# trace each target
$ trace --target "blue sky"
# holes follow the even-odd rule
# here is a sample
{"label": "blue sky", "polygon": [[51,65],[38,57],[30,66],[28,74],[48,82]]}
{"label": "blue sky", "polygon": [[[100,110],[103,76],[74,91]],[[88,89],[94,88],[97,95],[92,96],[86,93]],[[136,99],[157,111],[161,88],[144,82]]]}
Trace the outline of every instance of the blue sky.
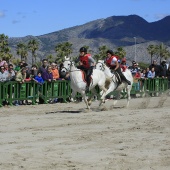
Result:
{"label": "blue sky", "polygon": [[93,20],[105,18],[112,16],[125,16],[135,14],[140,16],[149,22],[153,22],[161,19],[170,14],[170,0],[83,0],[85,1],[77,0],[0,0],[0,34],[4,34],[10,37],[21,37],[25,36],[30,35],[36,36],[46,34],[66,28],[73,27],[71,26],[81,25]]}

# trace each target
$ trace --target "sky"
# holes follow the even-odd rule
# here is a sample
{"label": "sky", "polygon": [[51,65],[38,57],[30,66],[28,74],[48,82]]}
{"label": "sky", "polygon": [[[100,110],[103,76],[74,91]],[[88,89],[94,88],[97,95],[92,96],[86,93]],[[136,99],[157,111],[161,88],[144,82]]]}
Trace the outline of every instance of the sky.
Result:
{"label": "sky", "polygon": [[67,28],[79,25],[85,24],[85,23],[99,19],[104,19],[111,16],[126,16],[134,14],[138,15],[144,19],[149,22],[154,22],[159,20],[170,14],[170,0],[83,0],[85,1],[79,0],[0,0],[0,34],[4,34],[10,37],[22,37],[30,35],[37,36],[42,35],[61,30]]}

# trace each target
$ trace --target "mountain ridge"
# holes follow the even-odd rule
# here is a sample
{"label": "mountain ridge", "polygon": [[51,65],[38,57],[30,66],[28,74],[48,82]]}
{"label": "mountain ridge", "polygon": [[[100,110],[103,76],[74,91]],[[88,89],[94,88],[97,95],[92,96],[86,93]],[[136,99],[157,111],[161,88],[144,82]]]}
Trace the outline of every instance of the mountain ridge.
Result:
{"label": "mountain ridge", "polygon": [[[37,56],[40,60],[44,58],[50,54],[56,55],[55,50],[55,46],[59,43],[65,42],[67,41],[73,44],[73,55],[78,55],[78,51],[80,47],[85,45],[90,47],[95,55],[98,51],[98,47],[105,45],[114,50],[117,47],[121,46],[127,50],[128,58],[132,60],[134,56],[134,45],[135,47],[134,37],[136,37],[136,47],[144,50],[137,50],[137,56],[138,62],[142,61],[147,62],[151,61],[147,53],[146,49],[149,43],[154,43],[158,44],[162,42],[168,46],[170,45],[170,15],[158,21],[152,22],[148,22],[140,16],[136,15],[130,15],[128,16],[111,16],[104,19],[99,19],[92,21],[86,23],[82,25],[78,25],[68,28],[38,36],[33,36],[29,35],[24,37],[9,38],[9,44],[13,51],[14,52],[16,48],[16,44],[20,42],[27,42],[31,39],[35,38],[40,44],[40,48],[37,52]],[[29,53],[29,61],[31,57]],[[145,58],[147,54],[148,58]]]}

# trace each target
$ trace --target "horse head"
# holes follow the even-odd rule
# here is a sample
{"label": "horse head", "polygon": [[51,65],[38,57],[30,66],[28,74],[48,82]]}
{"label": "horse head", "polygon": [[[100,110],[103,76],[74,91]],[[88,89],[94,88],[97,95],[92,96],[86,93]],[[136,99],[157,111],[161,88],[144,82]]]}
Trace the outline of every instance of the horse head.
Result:
{"label": "horse head", "polygon": [[104,60],[98,60],[97,64],[96,65],[96,69],[103,71],[105,70],[105,67]]}
{"label": "horse head", "polygon": [[72,66],[74,66],[74,62],[70,60],[72,59],[70,57],[66,57],[65,55],[65,61],[63,62],[63,66],[61,70],[61,72],[69,72],[70,71]]}
{"label": "horse head", "polygon": [[109,78],[111,78],[113,75],[111,72],[110,68],[106,66],[106,63],[105,65],[104,60],[98,60],[97,64],[96,65],[96,69],[100,70],[104,72],[106,77]]}

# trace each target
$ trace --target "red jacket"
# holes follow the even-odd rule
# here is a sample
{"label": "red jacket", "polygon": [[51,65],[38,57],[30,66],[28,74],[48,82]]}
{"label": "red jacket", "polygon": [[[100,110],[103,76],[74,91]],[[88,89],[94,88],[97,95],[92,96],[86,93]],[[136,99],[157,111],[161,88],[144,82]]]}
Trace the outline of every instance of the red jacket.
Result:
{"label": "red jacket", "polygon": [[114,57],[115,58],[116,58],[117,61],[117,57],[116,56],[112,56],[108,58],[106,58],[106,65],[109,67],[113,67],[115,65],[111,64],[111,63]]}
{"label": "red jacket", "polygon": [[90,66],[89,61],[89,57],[92,55],[88,54],[84,55],[86,56],[80,56],[80,60],[83,65],[85,68],[89,68]]}

